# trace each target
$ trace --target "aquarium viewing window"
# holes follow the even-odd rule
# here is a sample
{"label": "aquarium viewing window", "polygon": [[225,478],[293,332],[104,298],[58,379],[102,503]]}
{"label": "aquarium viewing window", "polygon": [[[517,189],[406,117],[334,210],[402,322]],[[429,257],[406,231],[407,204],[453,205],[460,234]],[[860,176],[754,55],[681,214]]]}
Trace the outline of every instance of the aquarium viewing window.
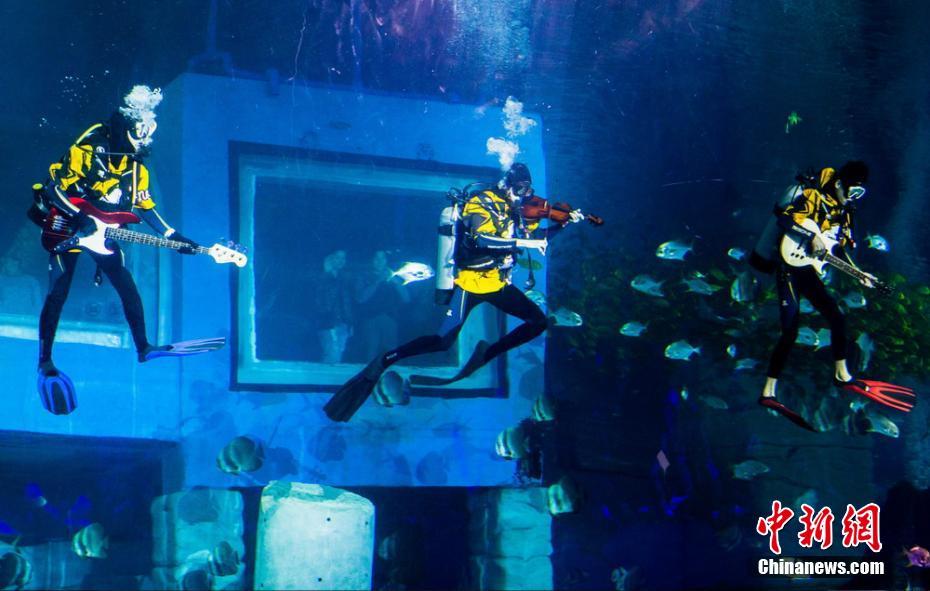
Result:
{"label": "aquarium viewing window", "polygon": [[[449,188],[495,178],[499,173],[492,169],[441,165],[432,161],[408,160],[238,144],[232,144],[233,232],[250,253],[250,264],[234,277],[234,343],[233,386],[242,389],[286,390],[333,389],[351,377],[374,356],[418,336],[437,333],[445,310],[433,303],[435,279],[406,283],[391,274],[407,262],[424,263],[435,269],[437,256],[437,225]],[[479,339],[496,340],[504,320],[495,310],[482,305],[470,316],[456,346],[447,353],[414,358],[395,367],[402,373],[449,375],[468,357]],[[491,395],[500,388],[503,365],[491,364],[444,395]]]}

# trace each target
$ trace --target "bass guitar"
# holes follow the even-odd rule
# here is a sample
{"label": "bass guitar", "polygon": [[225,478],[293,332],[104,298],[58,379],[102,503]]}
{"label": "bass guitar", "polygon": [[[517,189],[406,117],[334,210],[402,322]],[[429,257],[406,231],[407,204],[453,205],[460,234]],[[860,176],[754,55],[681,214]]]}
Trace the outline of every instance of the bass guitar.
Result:
{"label": "bass guitar", "polygon": [[95,229],[87,235],[78,235],[70,220],[55,208],[51,208],[44,222],[41,237],[42,246],[49,252],[60,253],[75,249],[83,249],[103,255],[113,254],[113,250],[107,246],[107,240],[115,240],[143,244],[176,250],[191,249],[197,254],[210,255],[217,264],[232,263],[241,268],[248,264],[247,256],[234,244],[232,248],[218,244],[208,247],[199,246],[193,248],[186,243],[123,228],[124,225],[139,223],[141,218],[130,212],[120,211],[108,212],[98,209],[86,200],[79,198],[69,198],[73,204],[93,221]]}
{"label": "bass guitar", "polygon": [[806,219],[798,225],[810,231],[821,240],[825,247],[824,251],[810,252],[808,239],[787,231],[781,241],[780,250],[783,261],[790,266],[797,267],[812,266],[821,276],[824,271],[824,266],[828,264],[860,281],[871,282],[873,288],[886,295],[893,293],[893,289],[886,284],[881,282],[842,259],[832,254],[832,250],[839,241],[832,237],[822,232],[816,222],[811,219]]}

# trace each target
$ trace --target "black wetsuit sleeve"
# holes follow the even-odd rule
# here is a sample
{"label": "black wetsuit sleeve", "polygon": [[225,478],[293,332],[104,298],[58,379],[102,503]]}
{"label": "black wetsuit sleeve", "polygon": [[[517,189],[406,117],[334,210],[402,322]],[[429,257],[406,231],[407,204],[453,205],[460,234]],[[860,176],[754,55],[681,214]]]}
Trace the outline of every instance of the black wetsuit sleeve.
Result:
{"label": "black wetsuit sleeve", "polygon": [[175,231],[157,212],[154,208],[146,209],[137,208],[137,213],[141,219],[147,223],[154,231],[163,236],[170,237]]}

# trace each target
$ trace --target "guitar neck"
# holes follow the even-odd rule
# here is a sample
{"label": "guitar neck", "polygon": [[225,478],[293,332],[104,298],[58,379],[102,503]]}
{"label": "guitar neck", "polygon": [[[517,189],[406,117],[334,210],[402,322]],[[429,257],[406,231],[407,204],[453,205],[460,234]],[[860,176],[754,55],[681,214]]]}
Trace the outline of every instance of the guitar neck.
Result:
{"label": "guitar neck", "polygon": [[[107,228],[106,233],[106,237],[118,240],[177,250],[184,248],[191,248],[187,243],[176,241],[142,232],[138,232],[121,228]],[[202,245],[191,249],[198,254],[207,254],[210,250]]]}
{"label": "guitar neck", "polygon": [[862,280],[868,279],[868,276],[863,272],[846,261],[832,254],[827,253],[824,257],[825,261],[834,267],[847,274],[857,279]]}

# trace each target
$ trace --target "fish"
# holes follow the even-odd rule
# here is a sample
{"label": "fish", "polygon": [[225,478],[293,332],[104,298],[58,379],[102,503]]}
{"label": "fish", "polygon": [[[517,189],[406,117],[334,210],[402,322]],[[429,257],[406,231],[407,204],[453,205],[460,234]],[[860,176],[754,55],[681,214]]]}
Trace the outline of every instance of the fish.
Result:
{"label": "fish", "polygon": [[818,350],[824,347],[830,346],[832,339],[832,335],[830,330],[826,328],[822,328],[817,331],[817,335],[818,345],[814,347]]}
{"label": "fish", "polygon": [[552,397],[543,394],[538,397],[533,406],[531,413],[531,419],[536,422],[547,422],[555,420],[556,413],[555,402]]}
{"label": "fish", "polygon": [[538,260],[532,259],[519,258],[517,261],[517,265],[521,267],[534,271],[540,271],[543,267],[542,263]]}
{"label": "fish", "polygon": [[841,301],[850,309],[858,309],[863,308],[867,305],[867,301],[865,297],[861,292],[853,291],[844,296]]}
{"label": "fish", "polygon": [[4,553],[0,558],[0,589],[22,589],[29,583],[32,577],[33,569],[29,560],[16,549],[16,544],[14,544],[13,551]]}
{"label": "fish", "polygon": [[860,371],[866,371],[871,360],[871,356],[875,349],[874,343],[868,333],[862,331],[855,341],[862,354],[859,363],[859,367]]}
{"label": "fish", "polygon": [[788,115],[785,127],[785,132],[787,135],[790,131],[790,129],[796,126],[804,120],[795,112],[793,111]]}
{"label": "fish", "polygon": [[377,383],[373,393],[373,397],[376,403],[384,407],[403,406],[408,405],[410,401],[410,387],[409,382],[402,377],[398,372],[391,370],[385,373]]}
{"label": "fish", "polygon": [[611,571],[611,581],[614,586],[614,591],[631,591],[642,588],[637,566],[630,569],[622,567],[617,567]]}
{"label": "fish", "polygon": [[799,305],[799,309],[802,314],[809,314],[814,312],[814,307],[806,298],[802,298]]}
{"label": "fish", "polygon": [[738,464],[732,465],[733,476],[735,479],[746,480],[750,480],[762,474],[769,472],[770,468],[766,465],[756,460],[746,460]]}
{"label": "fish", "polygon": [[930,551],[922,547],[916,545],[904,551],[905,556],[907,557],[909,566],[915,566],[921,568],[925,568],[930,567]]}
{"label": "fish", "polygon": [[434,277],[435,273],[430,266],[423,263],[411,262],[406,262],[397,270],[392,272],[391,277],[397,276],[403,279],[403,285],[418,281],[426,280]]}
{"label": "fish", "polygon": [[887,240],[883,237],[879,235],[868,235],[865,239],[868,248],[874,249],[882,252],[886,252],[889,250],[889,246]]}
{"label": "fish", "polygon": [[700,396],[700,401],[711,408],[722,410],[727,410],[729,407],[726,401],[718,397],[714,396]]}
{"label": "fish", "polygon": [[659,245],[656,251],[656,256],[666,260],[675,260],[684,261],[686,255],[693,250],[693,244],[689,245],[676,241],[669,241]]}
{"label": "fish", "polygon": [[743,248],[734,247],[727,250],[727,255],[731,258],[738,261],[742,261],[746,256],[746,252]]}
{"label": "fish", "polygon": [[812,507],[816,507],[818,504],[818,494],[816,490],[812,489],[807,489],[802,494],[797,497],[792,505],[792,507],[799,511],[802,504],[806,504]]}
{"label": "fish", "polygon": [[660,449],[657,453],[656,458],[659,465],[664,474],[670,466],[670,462],[667,456],[664,451]]}
{"label": "fish", "polygon": [[683,386],[680,391],[679,395],[682,401],[687,401],[689,396],[689,392],[686,386]]}
{"label": "fish", "polygon": [[619,330],[619,334],[630,337],[640,337],[646,330],[649,325],[636,321],[632,321],[625,323]]}
{"label": "fish", "polygon": [[657,281],[648,275],[641,275],[634,277],[630,284],[632,288],[640,292],[657,297],[664,297],[664,294],[661,289],[664,282],[660,281]]}
{"label": "fish", "polygon": [[235,575],[238,571],[240,560],[238,554],[228,541],[221,541],[212,551],[208,559],[209,571],[215,576],[228,576]]}
{"label": "fish", "polygon": [[821,274],[821,278],[822,282],[826,285],[831,285],[834,276],[832,268],[826,266]]}
{"label": "fish", "polygon": [[751,358],[744,358],[737,361],[735,365],[735,371],[752,370],[759,364],[758,360]]}
{"label": "fish", "polygon": [[710,295],[722,289],[720,286],[712,285],[701,279],[686,279],[681,282],[688,286],[688,291],[702,295]]}
{"label": "fish", "polygon": [[738,353],[738,349],[736,345],[735,344],[731,344],[727,346],[726,351],[727,355],[731,358],[735,358],[736,357]]}
{"label": "fish", "polygon": [[892,438],[898,438],[900,433],[898,426],[895,423],[885,416],[877,413],[868,413],[867,416],[869,425],[866,429],[867,432],[877,433]]}
{"label": "fish", "polygon": [[549,316],[553,321],[555,326],[578,327],[583,325],[583,319],[579,314],[565,308],[559,308]]}
{"label": "fish", "polygon": [[819,345],[819,338],[817,332],[806,326],[799,329],[797,337],[795,341],[796,343],[807,346],[816,347]]}
{"label": "fish", "polygon": [[682,360],[689,361],[692,354],[700,354],[700,347],[694,347],[684,340],[680,340],[670,344],[665,348],[664,353],[665,357],[676,360]]}
{"label": "fish", "polygon": [[739,303],[744,303],[755,299],[758,285],[757,282],[750,272],[744,271],[738,275],[731,285],[730,292],[731,299]]}
{"label": "fish", "polygon": [[580,506],[582,499],[582,493],[577,484],[567,476],[563,476],[558,482],[549,486],[547,490],[547,496],[549,511],[551,515],[556,515],[575,512]]}
{"label": "fish", "polygon": [[225,446],[218,455],[216,462],[219,469],[227,473],[236,475],[242,472],[250,472],[260,469],[264,462],[264,448],[260,442],[247,436],[237,436]]}
{"label": "fish", "polygon": [[519,459],[524,457],[528,454],[527,443],[527,435],[522,425],[508,428],[501,432],[498,436],[495,443],[495,451],[498,456],[504,459]]}
{"label": "fish", "polygon": [[543,307],[547,305],[546,296],[540,292],[533,290],[527,290],[525,293],[528,299],[538,306]]}
{"label": "fish", "polygon": [[106,559],[109,545],[109,539],[105,532],[104,527],[99,523],[93,523],[76,532],[72,539],[72,549],[77,556],[83,558]]}
{"label": "fish", "polygon": [[30,504],[38,508],[44,507],[49,503],[38,484],[30,483],[25,486],[25,495]]}

